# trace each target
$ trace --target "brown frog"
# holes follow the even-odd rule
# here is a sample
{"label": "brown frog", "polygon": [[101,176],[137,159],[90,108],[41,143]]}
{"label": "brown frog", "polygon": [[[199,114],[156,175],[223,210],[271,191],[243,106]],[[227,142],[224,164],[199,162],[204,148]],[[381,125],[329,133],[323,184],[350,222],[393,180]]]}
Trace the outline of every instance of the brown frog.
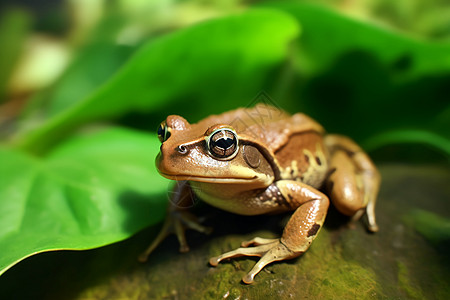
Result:
{"label": "brown frog", "polygon": [[179,181],[173,191],[168,217],[159,235],[140,258],[142,262],[170,232],[175,232],[180,243],[180,252],[189,251],[184,233],[187,228],[207,233],[209,229],[199,224],[196,218],[185,209],[194,193],[197,197],[218,208],[241,215],[255,215],[293,211],[280,239],[267,239],[258,237],[242,243],[241,248],[210,258],[210,264],[216,267],[221,260],[241,256],[255,256],[262,257],[242,280],[247,284],[252,283],[256,274],[262,270],[267,264],[297,257],[306,251],[322,227],[328,208],[330,199],[340,212],[357,220],[366,212],[368,229],[373,232],[377,231],[374,208],[380,182],[379,173],[367,154],[352,140],[343,136],[326,134],[319,124],[304,114],[298,113],[291,116],[269,105],[259,105],[248,109],[241,108],[219,115],[213,115],[195,124],[189,124],[183,117],[172,115],[167,117],[157,131],[162,144],[156,163],[161,176]]}

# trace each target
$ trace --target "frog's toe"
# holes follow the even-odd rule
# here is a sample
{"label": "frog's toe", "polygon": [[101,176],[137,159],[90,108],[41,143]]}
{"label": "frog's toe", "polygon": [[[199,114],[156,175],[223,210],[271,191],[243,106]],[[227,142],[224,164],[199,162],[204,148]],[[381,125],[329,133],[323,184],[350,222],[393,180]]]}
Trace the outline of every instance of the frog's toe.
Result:
{"label": "frog's toe", "polygon": [[180,217],[180,221],[183,223],[184,227],[200,232],[205,234],[209,234],[213,231],[212,227],[209,227],[201,225],[198,219],[193,215],[187,212],[186,212]]}
{"label": "frog's toe", "polygon": [[186,240],[185,231],[189,229],[195,230],[206,234],[210,234],[212,232],[212,228],[201,225],[196,217],[190,213],[186,211],[176,211],[169,214],[160,232],[153,242],[149,246],[138,258],[139,262],[143,262],[147,261],[148,257],[169,234],[175,233],[180,244],[179,251],[182,253],[188,252],[189,248],[188,244]]}
{"label": "frog's toe", "polygon": [[256,246],[258,247],[243,248],[239,248],[222,254],[216,257],[211,258],[209,262],[212,266],[216,266],[223,260],[236,257],[245,256],[258,256],[260,257],[271,248],[271,245],[265,244],[267,245]]}
{"label": "frog's toe", "polygon": [[253,283],[255,276],[267,265],[273,262],[280,261],[297,257],[302,253],[300,252],[294,252],[290,250],[281,242],[278,242],[269,249],[254,266],[250,272],[242,278],[242,281],[247,284]]}
{"label": "frog's toe", "polygon": [[216,257],[211,258],[209,262],[212,266],[216,266],[223,260],[236,257],[245,256],[257,256],[261,258],[254,266],[250,272],[245,276],[242,279],[244,283],[249,284],[253,283],[255,276],[267,265],[273,262],[293,258],[298,256],[302,253],[289,250],[279,239],[264,239],[256,238],[252,240],[244,243],[245,244],[252,244],[265,243],[255,246],[256,247],[241,248],[228,252]]}
{"label": "frog's toe", "polygon": [[257,246],[262,245],[269,244],[275,242],[276,242],[280,239],[268,239],[257,237],[256,237],[251,240],[247,241],[243,241],[241,244],[241,247]]}
{"label": "frog's toe", "polygon": [[378,230],[379,229],[377,223],[376,225],[375,210],[375,205],[374,201],[369,201],[368,206],[367,204],[366,210],[368,225],[368,230],[372,232],[377,232]]}
{"label": "frog's toe", "polygon": [[353,223],[359,220],[365,215],[367,220],[367,227],[368,231],[373,232],[377,232],[379,229],[378,225],[377,225],[375,216],[374,205],[371,201],[365,208],[361,209],[354,214],[351,219],[351,223]]}
{"label": "frog's toe", "polygon": [[138,260],[138,261],[143,263],[147,261],[149,256],[156,248],[171,232],[170,228],[171,226],[171,219],[167,218],[162,228],[157,236],[144,252],[139,255]]}
{"label": "frog's toe", "polygon": [[357,221],[358,221],[365,215],[367,219],[367,230],[371,232],[377,232],[379,229],[375,218],[374,205],[370,203],[365,208],[361,209],[354,214],[351,218],[351,222],[348,224],[351,225]]}

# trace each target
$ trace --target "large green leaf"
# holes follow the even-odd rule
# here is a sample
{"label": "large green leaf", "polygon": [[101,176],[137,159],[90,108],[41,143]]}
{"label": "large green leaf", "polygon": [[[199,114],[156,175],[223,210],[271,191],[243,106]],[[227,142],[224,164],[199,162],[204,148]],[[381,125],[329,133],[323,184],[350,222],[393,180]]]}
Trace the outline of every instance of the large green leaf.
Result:
{"label": "large green leaf", "polygon": [[99,40],[91,43],[78,51],[74,60],[66,70],[64,75],[60,78],[52,88],[43,91],[34,96],[30,101],[23,116],[27,121],[37,123],[33,116],[37,116],[40,119],[51,117],[67,109],[94,91],[109,78],[123,63],[130,55],[131,51],[135,49],[131,47],[115,45],[111,42]]}
{"label": "large green leaf", "polygon": [[109,7],[105,17],[89,33],[81,45],[77,45],[73,51],[73,58],[61,77],[49,87],[43,90],[39,91],[28,100],[22,114],[22,118],[26,122],[21,126],[26,126],[30,123],[36,124],[65,110],[77,102],[82,100],[104,83],[120,68],[136,49],[140,45],[125,45],[117,43],[117,37],[121,31],[129,21],[116,12],[114,7]]}
{"label": "large green leaf", "polygon": [[269,7],[279,9],[290,14],[300,21],[302,28],[302,37],[300,41],[301,61],[299,65],[302,72],[320,72],[330,67],[339,56],[354,51],[364,51],[372,54],[383,63],[401,69],[402,73],[397,74],[398,77],[412,78],[426,74],[444,72],[448,71],[450,67],[450,42],[439,43],[418,39],[401,32],[397,32],[393,29],[384,27],[375,23],[366,22],[345,16],[324,6],[307,3],[294,3],[286,1],[281,1],[265,4]]}
{"label": "large green leaf", "polygon": [[166,180],[157,174],[154,164],[154,160],[159,148],[159,141],[154,137],[142,133],[116,128],[70,139],[52,152],[44,159],[38,159],[23,153],[8,149],[0,149],[0,249],[0,275],[17,262],[30,255],[44,251],[60,249],[86,249],[100,246],[124,239],[146,226],[160,221],[165,213],[166,191],[167,187]]}
{"label": "large green leaf", "polygon": [[404,143],[426,144],[447,154],[450,141],[450,118],[447,118],[450,107],[448,99],[450,82],[450,42],[437,43],[418,39],[378,25],[350,18],[328,8],[309,3],[275,2],[266,5],[287,12],[297,19],[302,28],[302,35],[297,41],[296,53],[294,57],[296,71],[291,85],[283,96],[291,99],[293,111],[304,111],[321,122],[328,131],[349,135],[372,150],[388,145]]}
{"label": "large green leaf", "polygon": [[[214,105],[217,111],[243,100],[245,104],[261,90],[261,85],[268,71],[285,57],[288,43],[297,36],[299,30],[297,22],[287,14],[278,11],[263,9],[255,9],[241,14],[205,22],[180,30],[153,40],[141,48],[113,78],[91,95],[64,112],[52,118],[25,139],[24,143],[27,148],[37,152],[44,150],[53,142],[59,139],[72,129],[91,120],[115,117],[133,110],[146,111],[176,100],[183,103],[186,97],[207,99],[201,95],[208,95],[208,101],[215,100]],[[235,99],[237,94],[241,99]],[[189,105],[192,109],[194,102]]]}

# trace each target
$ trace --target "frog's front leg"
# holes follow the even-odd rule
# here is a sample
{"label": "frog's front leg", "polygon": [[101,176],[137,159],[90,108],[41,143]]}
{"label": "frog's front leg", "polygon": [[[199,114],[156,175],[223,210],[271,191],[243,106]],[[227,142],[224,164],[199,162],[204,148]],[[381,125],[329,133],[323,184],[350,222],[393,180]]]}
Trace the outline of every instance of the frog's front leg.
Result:
{"label": "frog's front leg", "polygon": [[[322,226],[329,206],[329,200],[325,195],[313,188],[300,182],[286,180],[282,180],[269,187],[273,191],[274,185],[281,194],[279,197],[283,197],[282,205],[287,205],[292,209],[296,209],[286,226],[281,239],[271,239],[255,238],[250,241],[242,243],[242,247],[210,259],[211,266],[217,266],[219,262],[225,259],[242,256],[257,256],[261,258],[247,275],[242,278],[243,282],[249,284],[253,282],[254,278],[266,265],[276,261],[280,261],[294,258],[299,256],[307,250]],[[264,197],[266,192],[261,195]],[[255,247],[247,247],[253,245]]]}
{"label": "frog's front leg", "polygon": [[138,257],[139,261],[144,262],[148,259],[148,257],[165,238],[170,234],[175,233],[178,239],[180,245],[179,252],[188,252],[189,248],[186,240],[185,233],[185,229],[192,229],[207,234],[211,232],[211,228],[202,226],[194,215],[187,210],[191,205],[194,197],[190,186],[187,181],[177,181],[172,192],[167,215],[163,226],[158,235],[144,252]]}

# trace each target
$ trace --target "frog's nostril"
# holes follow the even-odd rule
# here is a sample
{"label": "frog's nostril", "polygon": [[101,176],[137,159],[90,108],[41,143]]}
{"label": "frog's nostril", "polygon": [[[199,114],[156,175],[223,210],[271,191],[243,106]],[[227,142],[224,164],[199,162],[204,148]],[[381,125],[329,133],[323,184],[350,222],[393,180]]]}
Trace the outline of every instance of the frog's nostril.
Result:
{"label": "frog's nostril", "polygon": [[181,154],[186,154],[188,151],[187,147],[183,145],[179,145],[177,148],[177,151]]}

